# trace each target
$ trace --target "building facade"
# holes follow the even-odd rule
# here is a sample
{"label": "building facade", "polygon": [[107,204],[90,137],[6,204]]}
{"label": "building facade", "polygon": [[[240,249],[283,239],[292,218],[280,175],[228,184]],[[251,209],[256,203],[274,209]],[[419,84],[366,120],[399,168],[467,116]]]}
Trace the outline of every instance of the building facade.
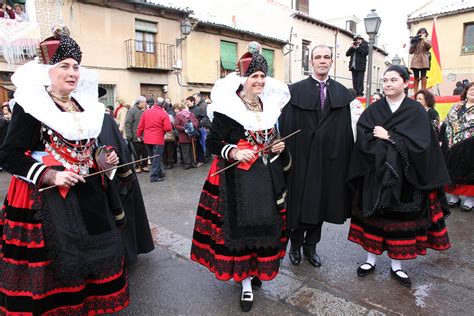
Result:
{"label": "building facade", "polygon": [[[233,71],[238,58],[246,51],[249,42],[258,41],[262,46],[264,55],[269,63],[271,76],[288,83],[299,81],[312,72],[309,53],[312,47],[319,44],[326,44],[333,49],[334,63],[330,75],[348,87],[352,86],[350,72],[348,68],[349,58],[344,54],[353,41],[354,29],[347,30],[309,17],[309,1],[257,0],[251,3],[257,9],[249,10],[244,6],[235,6],[230,3],[223,4],[233,15],[221,15],[217,7],[212,14],[204,14],[193,11],[197,9],[191,6],[176,6],[184,1],[175,1],[176,5],[167,1],[153,0],[110,1],[106,0],[26,0],[33,3],[39,33],[37,42],[51,35],[51,26],[62,22],[69,27],[72,36],[79,44],[83,51],[82,66],[98,71],[101,85],[108,93],[100,100],[107,105],[114,105],[116,99],[120,98],[132,105],[139,95],[155,98],[159,96],[171,98],[172,102],[178,102],[190,95],[198,93],[208,96],[215,81]],[[4,100],[10,98],[13,88],[9,77],[20,64],[32,59],[25,55],[21,62],[13,64],[0,59],[0,97]],[[380,89],[380,79],[385,67],[386,52],[377,48],[374,52],[372,86],[374,92]],[[182,27],[186,24],[190,29],[184,33]]]}
{"label": "building facade", "polygon": [[470,82],[474,81],[474,1],[464,1],[460,0],[450,1],[443,0],[439,1],[431,1],[419,9],[410,14],[408,18],[407,23],[411,35],[415,35],[418,30],[423,27],[427,29],[431,36],[434,21],[436,20],[436,29],[443,76],[443,82],[439,84],[435,90],[439,90],[439,95],[451,95],[456,85],[456,81],[461,81],[467,78]]}

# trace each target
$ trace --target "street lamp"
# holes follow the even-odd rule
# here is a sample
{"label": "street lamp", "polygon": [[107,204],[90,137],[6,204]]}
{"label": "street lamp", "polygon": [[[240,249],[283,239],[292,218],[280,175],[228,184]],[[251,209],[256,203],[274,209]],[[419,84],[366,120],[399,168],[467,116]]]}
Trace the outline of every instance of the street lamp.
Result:
{"label": "street lamp", "polygon": [[364,18],[364,21],[366,32],[369,36],[369,47],[368,60],[367,79],[366,102],[367,107],[370,103],[372,76],[373,52],[373,48],[376,36],[378,32],[381,22],[381,18],[377,14],[373,8],[370,13]]}
{"label": "street lamp", "polygon": [[176,46],[178,46],[182,43],[181,42],[185,40],[187,36],[191,33],[192,29],[192,25],[188,18],[187,18],[180,20],[180,25],[181,37],[176,39]]}
{"label": "street lamp", "polygon": [[392,65],[400,65],[401,63],[401,58],[396,54],[392,59]]}

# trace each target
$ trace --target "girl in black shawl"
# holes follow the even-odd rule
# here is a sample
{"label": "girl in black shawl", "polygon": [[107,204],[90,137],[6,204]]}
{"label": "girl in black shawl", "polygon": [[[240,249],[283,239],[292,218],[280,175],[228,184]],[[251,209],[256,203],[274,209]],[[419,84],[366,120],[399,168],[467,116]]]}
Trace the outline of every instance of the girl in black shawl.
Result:
{"label": "girl in black shawl", "polygon": [[357,140],[350,162],[348,182],[355,193],[354,206],[349,235],[349,240],[359,244],[368,252],[367,261],[358,268],[357,275],[363,277],[374,271],[377,257],[386,250],[391,260],[391,273],[403,286],[411,287],[411,280],[401,266],[401,260],[415,259],[417,255],[425,255],[427,248],[442,250],[450,248],[443,212],[439,202],[437,190],[450,181],[434,129],[431,128],[427,113],[419,103],[406,97],[404,90],[408,86],[409,75],[405,68],[398,66],[390,66],[384,74],[383,86],[386,97],[372,104],[361,116],[357,125]]}

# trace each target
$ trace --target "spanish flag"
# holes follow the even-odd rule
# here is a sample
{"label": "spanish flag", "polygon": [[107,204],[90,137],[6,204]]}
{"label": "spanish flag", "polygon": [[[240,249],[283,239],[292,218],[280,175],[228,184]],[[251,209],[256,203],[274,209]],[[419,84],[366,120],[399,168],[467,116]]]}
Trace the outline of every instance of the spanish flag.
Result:
{"label": "spanish flag", "polygon": [[431,63],[429,71],[427,73],[427,88],[433,87],[437,84],[442,83],[443,79],[441,68],[441,63],[438,43],[436,31],[436,18],[433,22],[432,33],[432,39],[431,37],[432,46],[430,50],[431,58]]}

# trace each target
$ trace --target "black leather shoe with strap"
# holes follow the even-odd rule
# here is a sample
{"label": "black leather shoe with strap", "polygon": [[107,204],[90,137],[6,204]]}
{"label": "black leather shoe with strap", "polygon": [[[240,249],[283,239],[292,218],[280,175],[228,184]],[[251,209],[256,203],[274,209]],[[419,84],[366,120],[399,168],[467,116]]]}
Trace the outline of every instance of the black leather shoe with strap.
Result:
{"label": "black leather shoe with strap", "polygon": [[[390,268],[391,274],[401,285],[402,285],[406,287],[411,287],[412,283],[406,272],[401,269],[394,271],[391,269]],[[400,273],[404,273],[407,277],[403,277]]]}
{"label": "black leather shoe with strap", "polygon": [[242,290],[241,298],[240,300],[240,304],[242,312],[249,312],[251,309],[253,305],[253,293],[250,291],[244,291]]}
{"label": "black leather shoe with strap", "polygon": [[[360,277],[365,277],[370,274],[375,270],[375,266],[377,265],[373,265],[367,262],[358,267],[357,271],[357,275]],[[367,269],[361,268],[365,265],[368,265],[369,267],[369,269]]]}

